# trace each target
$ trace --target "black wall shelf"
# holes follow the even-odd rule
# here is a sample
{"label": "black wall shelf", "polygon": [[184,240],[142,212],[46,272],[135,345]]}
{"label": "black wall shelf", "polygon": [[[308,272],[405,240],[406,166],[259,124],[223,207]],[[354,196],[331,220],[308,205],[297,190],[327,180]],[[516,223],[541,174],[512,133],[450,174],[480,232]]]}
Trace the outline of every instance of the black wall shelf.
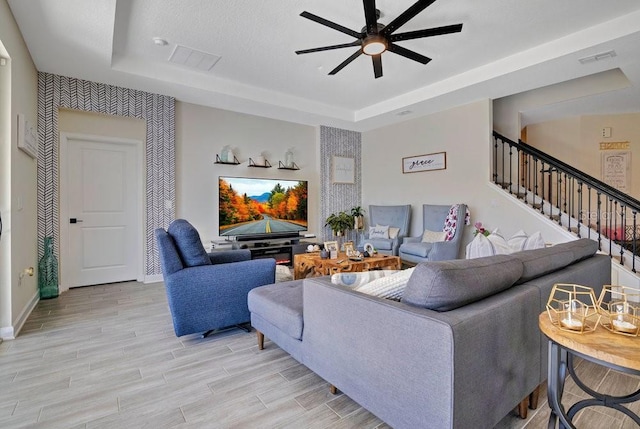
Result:
{"label": "black wall shelf", "polygon": [[272,166],[269,162],[269,161],[265,159],[264,164],[264,165],[257,164],[251,159],[253,158],[249,158],[249,167],[264,168],[271,168]]}
{"label": "black wall shelf", "polygon": [[234,160],[233,162],[229,162],[223,161],[221,160],[218,154],[216,154],[216,159],[215,164],[234,165],[239,165],[240,163],[234,154]]}
{"label": "black wall shelf", "polygon": [[292,167],[288,167],[284,165],[281,161],[278,161],[278,169],[283,170],[300,170],[300,168],[294,162]]}

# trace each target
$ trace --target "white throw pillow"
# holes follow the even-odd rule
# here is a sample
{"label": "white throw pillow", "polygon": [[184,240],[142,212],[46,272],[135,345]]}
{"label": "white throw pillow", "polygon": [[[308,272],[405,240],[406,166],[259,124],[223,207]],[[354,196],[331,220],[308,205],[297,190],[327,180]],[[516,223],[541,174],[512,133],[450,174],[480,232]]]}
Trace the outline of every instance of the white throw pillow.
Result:
{"label": "white throw pillow", "polygon": [[511,249],[504,238],[500,235],[491,233],[487,238],[482,234],[478,234],[466,248],[466,258],[468,259],[512,253]]}
{"label": "white throw pillow", "polygon": [[409,279],[415,268],[410,268],[408,269],[399,271],[391,275],[379,278],[361,286],[356,287],[355,290],[374,296],[399,301],[402,297],[404,290]]}
{"label": "white throw pillow", "polygon": [[529,250],[543,248],[546,246],[543,238],[540,232],[535,232],[535,233],[528,237],[524,243],[523,248],[523,250]]}
{"label": "white throw pillow", "polygon": [[526,233],[522,230],[517,231],[508,241],[509,246],[514,252],[524,250],[524,245],[528,237]]}
{"label": "white throw pillow", "polygon": [[512,249],[509,246],[507,242],[502,235],[491,233],[487,238],[493,246],[494,251],[493,255],[502,254],[508,254],[512,253]]}
{"label": "white throw pillow", "polygon": [[388,232],[389,230],[389,237],[390,239],[394,239],[397,238],[400,230],[400,228],[396,227],[391,227],[390,225]]}
{"label": "white throw pillow", "polygon": [[334,284],[350,287],[357,287],[368,283],[376,279],[394,274],[399,270],[374,270],[372,271],[349,273],[336,273],[331,276],[331,282]]}
{"label": "white throw pillow", "polygon": [[446,232],[442,231],[437,232],[437,231],[424,230],[421,241],[424,242],[430,243],[442,241],[445,241],[446,237]]}
{"label": "white throw pillow", "polygon": [[389,239],[389,227],[387,224],[386,226],[376,225],[374,228],[373,226],[369,228],[369,238],[372,239]]}
{"label": "white throw pillow", "polygon": [[515,233],[508,241],[509,245],[513,252],[519,251],[536,249],[545,247],[545,243],[540,232],[537,232],[529,236],[522,230]]}

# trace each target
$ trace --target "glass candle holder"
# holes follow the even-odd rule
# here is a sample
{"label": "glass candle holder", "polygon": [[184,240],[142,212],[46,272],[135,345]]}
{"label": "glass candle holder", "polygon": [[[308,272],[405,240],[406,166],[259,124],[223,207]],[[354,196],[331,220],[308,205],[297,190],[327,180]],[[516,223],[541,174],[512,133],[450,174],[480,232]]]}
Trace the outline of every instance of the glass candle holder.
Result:
{"label": "glass candle holder", "polygon": [[555,284],[552,290],[546,306],[547,312],[552,323],[560,329],[567,331],[581,333],[594,331],[599,321],[600,316],[597,310],[595,294],[592,288],[584,286],[572,284]]}
{"label": "glass candle holder", "polygon": [[614,333],[625,335],[634,336],[640,335],[640,289],[623,286],[619,286],[605,285],[598,300],[598,309],[601,315],[600,323],[605,328]]}

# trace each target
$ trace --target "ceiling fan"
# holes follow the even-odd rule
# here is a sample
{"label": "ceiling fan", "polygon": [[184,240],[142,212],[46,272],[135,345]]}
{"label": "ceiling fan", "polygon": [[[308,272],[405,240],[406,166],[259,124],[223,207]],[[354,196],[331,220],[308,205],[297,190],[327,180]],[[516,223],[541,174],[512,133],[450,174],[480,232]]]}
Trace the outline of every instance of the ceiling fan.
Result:
{"label": "ceiling fan", "polygon": [[407,32],[394,34],[394,32],[437,0],[419,0],[393,20],[387,26],[378,22],[380,12],[376,9],[375,0],[363,0],[365,20],[366,26],[359,32],[355,31],[306,11],[302,12],[300,16],[341,32],[358,39],[354,42],[295,51],[297,55],[301,54],[359,46],[358,50],[331,71],[328,75],[334,75],[362,54],[371,55],[375,78],[383,76],[381,56],[385,51],[389,51],[409,59],[425,64],[431,61],[430,58],[395,44],[395,42],[460,32],[463,24],[458,24]]}

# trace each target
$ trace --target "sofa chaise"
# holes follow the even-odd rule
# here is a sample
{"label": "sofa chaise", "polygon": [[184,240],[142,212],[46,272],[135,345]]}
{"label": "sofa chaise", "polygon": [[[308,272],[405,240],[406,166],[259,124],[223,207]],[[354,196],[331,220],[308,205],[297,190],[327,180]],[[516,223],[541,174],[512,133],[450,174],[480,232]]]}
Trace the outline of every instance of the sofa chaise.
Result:
{"label": "sofa chaise", "polygon": [[557,283],[575,283],[593,287],[597,293],[611,279],[611,264],[609,256],[596,253],[597,243],[586,238],[546,248],[476,259],[421,263],[416,266],[406,286],[401,302],[370,296],[343,286],[332,284],[329,277],[311,278],[259,287],[249,292],[248,301],[252,324],[258,332],[259,349],[265,336],[338,389],[396,429],[425,427],[450,428],[492,428],[547,378],[547,343],[538,328],[538,315],[543,311],[553,285]]}

